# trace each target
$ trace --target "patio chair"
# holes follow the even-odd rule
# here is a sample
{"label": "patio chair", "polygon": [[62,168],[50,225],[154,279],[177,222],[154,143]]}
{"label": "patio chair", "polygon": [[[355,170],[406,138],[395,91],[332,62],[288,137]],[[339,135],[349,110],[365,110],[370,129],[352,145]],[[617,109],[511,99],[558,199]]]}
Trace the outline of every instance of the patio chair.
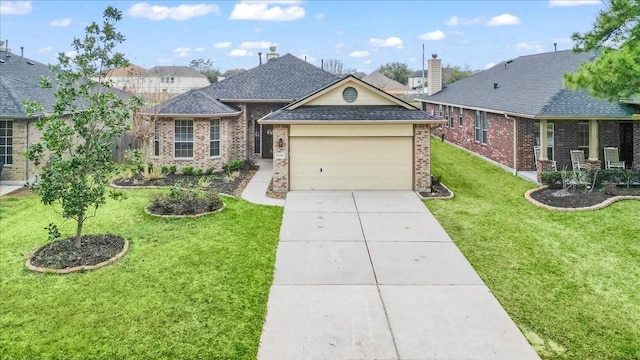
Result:
{"label": "patio chair", "polygon": [[[541,154],[541,147],[539,146],[534,146],[534,153],[536,168],[536,170],[538,166],[538,162]],[[557,170],[557,162],[554,160],[550,160],[552,169]]]}
{"label": "patio chair", "polygon": [[570,153],[572,165],[573,170],[576,171],[585,170],[586,168],[586,163],[584,155],[584,152],[581,150],[570,150]]}
{"label": "patio chair", "polygon": [[619,161],[619,153],[618,148],[614,147],[604,147],[605,169],[625,169],[625,161]]}

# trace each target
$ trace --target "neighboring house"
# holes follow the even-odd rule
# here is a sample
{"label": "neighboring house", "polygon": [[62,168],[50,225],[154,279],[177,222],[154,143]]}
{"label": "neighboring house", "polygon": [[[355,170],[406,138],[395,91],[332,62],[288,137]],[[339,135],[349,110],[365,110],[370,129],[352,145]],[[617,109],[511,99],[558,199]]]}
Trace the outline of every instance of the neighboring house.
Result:
{"label": "neighboring house", "polygon": [[[42,102],[45,113],[51,113],[56,100],[52,89],[43,89],[39,83],[42,76],[52,79],[55,83],[56,74],[50,71],[47,65],[29,59],[6,51],[0,51],[0,163],[4,163],[0,181],[18,184],[28,183],[35,180],[39,170],[36,166],[23,155],[29,145],[38,141],[42,133],[34,127],[37,118],[29,116],[24,109],[22,101],[27,100]],[[127,94],[116,89],[111,89],[123,97],[127,97]]]}
{"label": "neighboring house", "polygon": [[373,86],[382,90],[391,95],[395,96],[399,98],[403,98],[407,91],[407,86],[387,77],[378,71],[375,71],[361,79],[363,81]]}
{"label": "neighboring house", "polygon": [[430,191],[431,182],[430,155],[431,126],[442,122],[413,106],[361,80],[349,75],[287,106],[264,117],[258,121],[262,126],[273,125],[273,140],[275,152],[273,185],[274,191],[309,190],[401,190]]}
{"label": "neighboring house", "polygon": [[[621,160],[625,160],[628,165],[640,170],[640,106],[632,101],[624,102],[611,102],[593,97],[584,91],[575,91],[565,88],[563,77],[565,73],[574,72],[585,62],[594,60],[596,52],[576,53],[572,51],[559,51],[520,57],[500,63],[489,69],[447,85],[442,89],[441,79],[434,75],[441,72],[441,60],[435,57],[429,60],[428,88],[427,93],[417,97],[425,111],[443,119],[447,123],[436,133],[451,142],[517,171],[538,171],[538,181],[542,171],[549,169],[551,160],[556,160],[558,169],[571,168],[570,150],[583,149],[588,167],[598,168],[602,167],[603,147],[613,146],[619,148]],[[541,161],[536,165],[533,146],[541,146]]]}
{"label": "neighboring house", "polygon": [[[119,68],[108,71],[106,75],[112,82],[112,86],[124,91],[135,92],[141,85],[147,71],[142,67],[135,65],[131,65],[124,68]],[[97,81],[98,77],[93,77],[92,80]]]}
{"label": "neighboring house", "polygon": [[409,76],[408,81],[407,87],[411,90],[417,91],[417,93],[422,93],[423,86],[426,90],[427,85],[426,78],[427,80],[428,69],[423,70],[425,71],[421,70],[416,71]]}
{"label": "neighboring house", "polygon": [[151,161],[157,166],[174,165],[181,169],[189,165],[201,170],[211,167],[220,169],[223,164],[234,159],[273,159],[275,167],[274,182],[278,191],[309,188],[414,189],[429,191],[430,181],[430,125],[442,123],[418,109],[352,76],[341,78],[308,63],[290,54],[272,59],[252,69],[201,89],[188,92],[145,111],[146,115],[157,116]]}
{"label": "neighboring house", "polygon": [[176,97],[147,110],[146,114],[157,117],[153,142],[152,163],[159,165],[176,165],[179,169],[189,166],[204,169],[211,167],[219,169],[226,162],[236,159],[273,158],[273,125],[260,125],[256,122],[263,116],[305,96],[336,81],[338,77],[291,55],[287,54],[280,57],[273,57],[268,61],[256,67],[201,89],[191,91]]}

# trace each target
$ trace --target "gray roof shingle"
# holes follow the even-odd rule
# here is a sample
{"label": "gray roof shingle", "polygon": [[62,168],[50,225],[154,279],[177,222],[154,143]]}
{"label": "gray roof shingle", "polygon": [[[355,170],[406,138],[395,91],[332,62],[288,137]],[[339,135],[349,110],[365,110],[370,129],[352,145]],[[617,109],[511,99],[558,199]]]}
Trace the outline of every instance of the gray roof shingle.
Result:
{"label": "gray roof shingle", "polygon": [[410,121],[435,120],[435,118],[423,111],[418,109],[407,109],[401,106],[387,105],[371,105],[367,106],[345,105],[325,105],[321,106],[303,106],[290,110],[284,108],[276,111],[262,118],[262,120],[273,121],[335,121]]}
{"label": "gray roof shingle", "polygon": [[178,97],[173,98],[153,107],[142,111],[143,113],[148,114],[175,115],[191,115],[195,116],[218,115],[224,115],[236,114],[240,112],[238,108],[220,102],[209,94],[201,91],[190,91]]}
{"label": "gray roof shingle", "polygon": [[190,67],[186,66],[156,66],[146,71],[148,75],[164,76],[176,76],[197,77],[202,78],[207,77],[196,70]]}
{"label": "gray roof shingle", "polygon": [[[431,96],[425,94],[417,97],[420,101],[451,104],[457,106],[483,108],[496,111],[537,117],[588,116],[628,116],[632,114],[631,106],[595,98],[582,91],[573,91],[564,87],[564,73],[574,72],[585,62],[594,60],[596,52],[577,53],[567,50],[519,57],[496,65],[489,69],[445,86],[442,91]],[[494,90],[494,82],[497,86]]]}
{"label": "gray roof shingle", "polygon": [[382,90],[406,90],[408,87],[394,80],[387,77],[378,71],[374,71],[361,79],[363,81]]}

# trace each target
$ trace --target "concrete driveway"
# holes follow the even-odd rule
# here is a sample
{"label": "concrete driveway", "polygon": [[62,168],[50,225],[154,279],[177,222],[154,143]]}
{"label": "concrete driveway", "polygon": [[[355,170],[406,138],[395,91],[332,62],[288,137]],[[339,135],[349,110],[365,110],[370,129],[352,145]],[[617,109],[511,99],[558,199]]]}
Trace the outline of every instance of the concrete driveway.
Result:
{"label": "concrete driveway", "polygon": [[443,229],[413,192],[288,192],[277,254],[275,276],[270,292],[267,317],[261,338],[258,359],[522,359],[540,359],[536,353]]}

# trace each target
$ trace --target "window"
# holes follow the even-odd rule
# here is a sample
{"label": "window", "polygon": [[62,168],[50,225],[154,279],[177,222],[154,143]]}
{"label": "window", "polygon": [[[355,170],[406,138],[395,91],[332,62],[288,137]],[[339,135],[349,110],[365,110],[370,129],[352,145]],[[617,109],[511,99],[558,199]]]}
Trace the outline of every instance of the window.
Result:
{"label": "window", "polygon": [[480,142],[481,134],[481,120],[480,113],[481,112],[477,111],[475,113],[475,120],[474,124],[475,134],[475,140],[476,142]]}
{"label": "window", "polygon": [[154,139],[153,146],[154,154],[155,158],[160,156],[160,124],[156,121],[154,125]]}
{"label": "window", "polygon": [[439,109],[439,118],[442,119],[443,117],[443,110],[442,105],[438,105]]}
{"label": "window", "polygon": [[13,120],[0,120],[0,161],[7,165],[12,165],[13,163]]}
{"label": "window", "polygon": [[485,112],[476,111],[475,116],[475,121],[474,125],[475,131],[475,141],[483,144],[487,144],[488,140],[488,124],[487,113]]}
{"label": "window", "polygon": [[458,124],[461,128],[463,125],[463,108],[460,108],[459,111],[459,115]]}
{"label": "window", "polygon": [[[554,123],[547,123],[547,156],[549,160],[554,160]],[[539,122],[536,127],[534,133],[535,143],[536,147],[541,145],[540,139]]]}
{"label": "window", "polygon": [[165,83],[165,78],[163,77],[161,77],[161,83]]}
{"label": "window", "polygon": [[355,101],[357,99],[358,93],[356,89],[352,87],[348,87],[343,90],[342,96],[343,94],[343,98],[346,102],[351,103]]}
{"label": "window", "polygon": [[193,120],[179,119],[175,119],[175,125],[174,144],[175,148],[174,155],[175,158],[193,158]]}
{"label": "window", "polygon": [[454,128],[455,126],[455,120],[454,109],[453,107],[449,107],[449,115],[450,113],[449,124],[450,128]]}
{"label": "window", "polygon": [[221,153],[220,140],[220,119],[213,119],[210,123],[210,157],[219,157]]}
{"label": "window", "polygon": [[260,126],[257,121],[259,119],[254,119],[254,153],[258,154],[259,153],[261,152],[261,136],[260,132],[261,130]]}
{"label": "window", "polygon": [[487,144],[488,142],[488,122],[487,113],[485,112],[481,112],[482,120],[482,142],[483,144]]}
{"label": "window", "polygon": [[579,123],[578,126],[578,147],[581,148],[588,148],[589,146],[590,140],[589,123]]}
{"label": "window", "polygon": [[445,126],[448,127],[450,126],[449,119],[449,115],[448,108],[446,105],[444,108],[444,118],[446,121],[446,122]]}

